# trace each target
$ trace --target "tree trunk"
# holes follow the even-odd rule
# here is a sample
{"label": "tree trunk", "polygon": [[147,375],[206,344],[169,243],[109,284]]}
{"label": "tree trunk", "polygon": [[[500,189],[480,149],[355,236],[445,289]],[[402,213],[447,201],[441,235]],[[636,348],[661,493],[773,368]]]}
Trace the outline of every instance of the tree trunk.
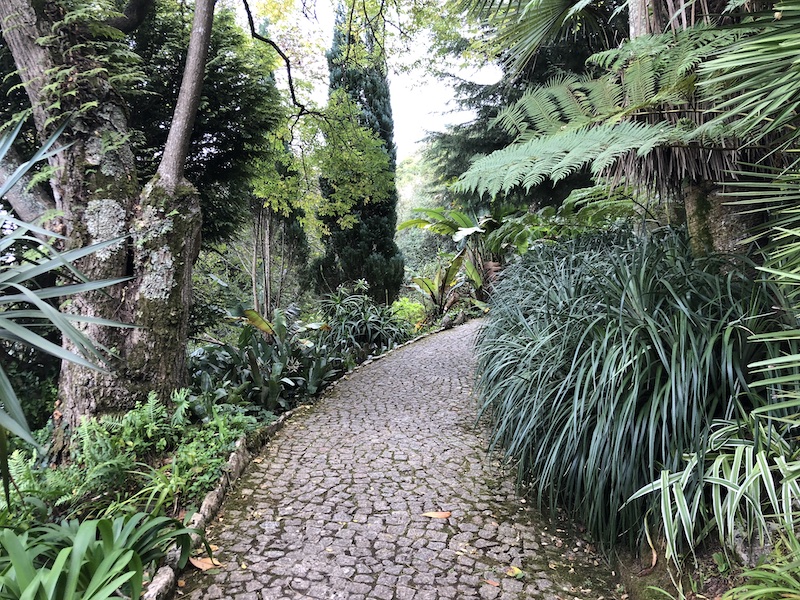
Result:
{"label": "tree trunk", "polygon": [[762,219],[760,213],[746,212],[740,207],[730,206],[730,199],[723,196],[719,188],[710,184],[693,184],[686,186],[684,193],[687,226],[694,255],[701,256],[711,252],[728,253],[747,253],[747,249],[743,247],[743,242],[750,237]]}
{"label": "tree trunk", "polygon": [[629,38],[633,39],[650,32],[649,21],[649,5],[648,0],[631,0],[628,2],[629,24]]}
{"label": "tree trunk", "polygon": [[[1,0],[0,23],[32,104],[38,134],[44,139],[61,115],[55,112],[53,99],[61,100],[60,111],[72,109],[72,118],[62,140],[73,144],[50,160],[57,172],[50,182],[57,207],[63,212],[63,230],[72,248],[120,236],[120,242],[81,261],[78,267],[90,280],[129,277],[127,282],[98,292],[74,296],[63,310],[77,314],[135,324],[137,328],[111,328],[88,323],[81,328],[92,342],[114,353],[103,371],[88,370],[68,362],[63,364],[56,419],[73,428],[83,416],[127,410],[153,389],[164,398],[185,380],[185,356],[191,288],[191,272],[200,244],[200,212],[197,192],[183,179],[183,167],[202,80],[213,14],[214,0],[198,0],[182,87],[163,160],[156,177],[142,190],[137,180],[125,106],[101,71],[94,76],[55,81],[59,69],[90,70],[96,63],[84,46],[79,46],[69,26],[52,27],[65,16],[61,4],[54,0]],[[55,33],[58,42],[42,46],[36,40]],[[57,98],[46,96],[47,86],[60,85]],[[72,80],[81,82],[72,89],[64,89]]]}

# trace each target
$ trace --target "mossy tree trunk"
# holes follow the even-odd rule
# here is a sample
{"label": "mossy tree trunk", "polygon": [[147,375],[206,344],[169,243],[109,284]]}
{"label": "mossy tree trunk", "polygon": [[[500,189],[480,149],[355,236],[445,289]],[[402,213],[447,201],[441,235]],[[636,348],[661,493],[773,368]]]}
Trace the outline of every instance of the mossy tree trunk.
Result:
{"label": "mossy tree trunk", "polygon": [[731,253],[746,253],[747,249],[742,245],[752,235],[761,221],[760,213],[746,212],[742,207],[731,204],[731,198],[723,195],[719,187],[711,183],[685,185],[684,192],[684,200],[686,212],[686,222],[694,254],[700,256],[710,252]]}
{"label": "mossy tree trunk", "polygon": [[[86,317],[98,317],[133,324],[135,328],[112,328],[88,323],[81,326],[90,340],[114,354],[102,372],[63,363],[56,419],[73,428],[83,416],[124,411],[153,389],[163,397],[184,382],[192,267],[199,251],[201,219],[197,192],[183,177],[183,166],[197,105],[213,15],[214,0],[198,0],[186,69],[172,129],[176,134],[165,150],[163,164],[154,180],[143,188],[137,180],[126,108],[101,69],[96,56],[89,55],[81,26],[54,25],[63,19],[66,10],[58,0],[1,0],[0,25],[28,92],[39,137],[46,138],[65,112],[72,116],[61,142],[72,144],[50,160],[55,172],[50,183],[55,207],[63,213],[60,233],[67,235],[67,247],[77,247],[120,236],[120,243],[83,259],[78,266],[92,280],[126,277],[127,281],[98,292],[72,297],[64,310]],[[37,40],[54,32],[56,39],[43,47]],[[75,72],[75,77],[63,77],[68,69]],[[92,76],[82,78],[81,73],[92,71]]]}

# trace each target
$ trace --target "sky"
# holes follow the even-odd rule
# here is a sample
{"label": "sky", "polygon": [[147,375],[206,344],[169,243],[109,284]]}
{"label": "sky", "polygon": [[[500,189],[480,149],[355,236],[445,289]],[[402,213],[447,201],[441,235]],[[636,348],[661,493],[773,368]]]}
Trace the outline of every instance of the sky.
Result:
{"label": "sky", "polygon": [[[475,115],[470,111],[456,110],[453,88],[445,82],[417,73],[393,74],[390,78],[390,90],[395,131],[395,142],[399,161],[409,157],[422,146],[421,141],[429,132],[443,131],[447,125],[452,125],[468,122]],[[460,73],[462,77],[487,83],[492,79],[493,75],[491,68],[477,73]]]}
{"label": "sky", "polygon": [[[473,112],[456,110],[452,86],[425,73],[420,69],[409,71],[390,68],[390,90],[395,131],[394,136],[399,161],[412,156],[422,145],[422,140],[431,132],[443,131],[447,126],[467,122],[473,118]],[[314,72],[316,81],[327,81],[327,64],[323,55],[330,46],[333,30],[333,1],[318,0],[314,3],[315,11],[312,19],[299,19],[300,35],[310,42],[309,46],[316,57],[306,57],[304,66]],[[477,70],[454,72],[463,79],[484,83],[494,83],[502,76],[499,67],[490,67]],[[326,84],[322,84],[313,94],[317,102],[324,104],[327,94]],[[402,63],[409,64],[419,57],[409,56],[402,58]],[[418,53],[423,54],[427,51],[423,44],[418,44]],[[297,13],[288,20],[298,23]]]}

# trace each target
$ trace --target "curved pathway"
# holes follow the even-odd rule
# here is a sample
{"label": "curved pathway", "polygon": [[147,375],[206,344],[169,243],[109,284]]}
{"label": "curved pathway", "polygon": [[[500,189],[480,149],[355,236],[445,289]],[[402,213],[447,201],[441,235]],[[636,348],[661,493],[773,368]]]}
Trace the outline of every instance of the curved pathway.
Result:
{"label": "curved pathway", "polygon": [[[294,416],[246,471],[207,534],[223,567],[205,573],[189,572],[177,597],[199,600],[380,599],[386,600],[616,598],[616,587],[608,567],[592,553],[589,545],[536,516],[514,493],[513,478],[494,456],[486,454],[487,440],[482,428],[475,428],[476,406],[472,392],[472,346],[479,322],[472,323],[422,339],[360,369],[331,389],[316,405]],[[507,574],[509,567],[516,567],[523,572]]]}

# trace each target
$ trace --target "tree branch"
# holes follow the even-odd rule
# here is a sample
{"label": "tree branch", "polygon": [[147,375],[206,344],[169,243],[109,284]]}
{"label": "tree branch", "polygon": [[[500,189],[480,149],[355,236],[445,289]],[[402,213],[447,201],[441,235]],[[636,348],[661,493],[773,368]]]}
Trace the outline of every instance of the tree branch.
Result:
{"label": "tree branch", "polygon": [[168,190],[175,190],[183,180],[186,159],[196,114],[200,101],[212,27],[215,0],[196,0],[189,46],[183,77],[163,156],[157,171],[161,186]]}
{"label": "tree branch", "polygon": [[256,30],[252,12],[248,0],[242,0],[247,15],[251,36],[256,39],[271,46],[278,54],[284,62],[286,68],[289,88],[292,104],[299,109],[299,116],[311,113],[306,104],[300,102],[296,94],[292,72],[290,59],[274,41],[260,34]]}
{"label": "tree branch", "polygon": [[[14,187],[7,192],[3,199],[8,202],[13,210],[20,219],[26,222],[34,222],[48,211],[56,209],[55,203],[42,185],[31,186],[31,174],[26,174]],[[0,180],[7,180],[16,169],[23,161],[13,148],[9,148],[3,161],[0,161]]]}

